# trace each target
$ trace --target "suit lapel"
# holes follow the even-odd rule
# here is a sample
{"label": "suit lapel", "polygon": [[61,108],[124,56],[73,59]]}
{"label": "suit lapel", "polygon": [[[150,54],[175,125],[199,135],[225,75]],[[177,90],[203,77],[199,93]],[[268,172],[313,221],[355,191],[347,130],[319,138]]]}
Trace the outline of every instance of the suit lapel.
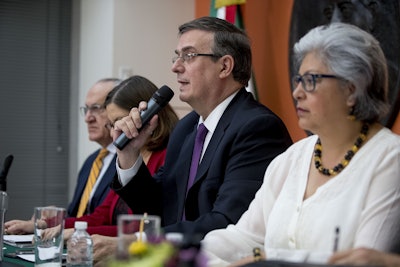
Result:
{"label": "suit lapel", "polygon": [[[108,190],[112,180],[112,177],[114,177],[116,172],[115,163],[117,155],[115,154],[112,160],[108,166],[104,174],[103,175],[102,179],[99,184],[95,192],[95,195],[100,196],[107,190]],[[100,193],[98,194],[97,195],[98,189]]]}
{"label": "suit lapel", "polygon": [[191,156],[193,152],[194,142],[196,131],[197,121],[196,123],[193,127],[192,133],[186,136],[185,140],[183,140],[182,147],[180,154],[177,158],[182,159],[181,163],[177,164],[178,168],[176,170],[181,173],[181,179],[178,180],[177,183],[178,196],[186,196],[186,187],[188,182],[191,162]]}
{"label": "suit lapel", "polygon": [[82,179],[82,181],[79,185],[79,198],[77,204],[78,206],[84,190],[86,186],[87,182],[93,163],[100,151],[100,149],[99,148],[96,152],[91,155],[91,158],[84,170],[83,175],[84,179]]}
{"label": "suit lapel", "polygon": [[[206,150],[202,160],[198,168],[195,180],[193,184],[194,185],[205,177],[208,170],[215,154],[214,152],[216,151],[224,135],[226,130],[232,121],[237,110],[240,110],[240,104],[237,103],[233,105],[233,103],[238,102],[243,102],[243,99],[246,98],[246,93],[247,93],[245,89],[241,89],[228,106],[220,119]],[[194,141],[192,142],[192,148],[194,145]],[[192,139],[194,140],[194,136]]]}
{"label": "suit lapel", "polygon": [[220,127],[218,125],[209,143],[202,159],[198,168],[196,176],[193,185],[197,183],[202,177],[206,175],[207,170],[208,170],[213,159],[215,153],[214,153],[223,137],[225,131],[225,127]]}
{"label": "suit lapel", "polygon": [[176,158],[181,159],[177,163],[174,171],[179,173],[178,178],[176,181],[177,195],[176,194],[178,206],[176,221],[180,221],[182,218],[183,210],[185,206],[186,200],[186,189],[188,181],[191,162],[191,156],[193,151],[194,141],[196,133],[197,119],[195,124],[194,123],[192,132],[186,136],[184,140],[182,140],[182,147],[179,154]]}

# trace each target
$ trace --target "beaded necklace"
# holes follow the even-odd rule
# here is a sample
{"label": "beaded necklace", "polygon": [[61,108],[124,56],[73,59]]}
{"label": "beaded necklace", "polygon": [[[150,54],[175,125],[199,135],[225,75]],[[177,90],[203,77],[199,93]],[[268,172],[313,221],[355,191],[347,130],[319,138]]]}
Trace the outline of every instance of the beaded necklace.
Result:
{"label": "beaded necklace", "polygon": [[322,174],[328,176],[334,176],[341,172],[349,163],[352,158],[359,149],[365,140],[369,130],[369,125],[365,122],[362,127],[359,135],[351,149],[347,151],[344,157],[341,162],[331,169],[328,169],[323,167],[321,159],[322,155],[322,147],[319,137],[318,139],[315,146],[314,155],[314,163],[317,170]]}

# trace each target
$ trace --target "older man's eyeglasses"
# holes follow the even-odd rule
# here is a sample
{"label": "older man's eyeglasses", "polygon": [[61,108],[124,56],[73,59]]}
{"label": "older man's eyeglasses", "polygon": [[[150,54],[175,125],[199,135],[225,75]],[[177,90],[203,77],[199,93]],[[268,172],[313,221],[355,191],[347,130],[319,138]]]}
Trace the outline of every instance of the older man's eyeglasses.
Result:
{"label": "older man's eyeglasses", "polygon": [[335,75],[327,74],[314,74],[306,73],[308,74],[300,75],[295,75],[292,79],[293,84],[294,88],[298,88],[297,87],[300,82],[302,84],[302,88],[307,92],[312,92],[315,90],[315,86],[317,81],[317,79],[328,78],[340,79],[342,78]]}
{"label": "older man's eyeglasses", "polygon": [[178,59],[182,59],[182,62],[188,62],[192,59],[198,56],[203,56],[214,57],[218,58],[219,56],[214,54],[198,53],[182,53],[182,54],[174,56],[172,59],[172,63],[175,63]]}
{"label": "older man's eyeglasses", "polygon": [[84,116],[89,112],[93,115],[97,115],[104,111],[105,109],[104,105],[96,104],[89,106],[84,106],[80,107],[81,114]]}

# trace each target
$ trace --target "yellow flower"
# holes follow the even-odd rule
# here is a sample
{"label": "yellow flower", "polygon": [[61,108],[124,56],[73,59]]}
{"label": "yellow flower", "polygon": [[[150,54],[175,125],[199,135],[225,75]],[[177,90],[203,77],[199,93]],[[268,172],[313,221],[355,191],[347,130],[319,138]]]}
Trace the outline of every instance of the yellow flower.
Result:
{"label": "yellow flower", "polygon": [[132,255],[142,255],[148,251],[148,246],[145,242],[139,241],[134,241],[136,242],[132,242],[129,247],[129,254]]}

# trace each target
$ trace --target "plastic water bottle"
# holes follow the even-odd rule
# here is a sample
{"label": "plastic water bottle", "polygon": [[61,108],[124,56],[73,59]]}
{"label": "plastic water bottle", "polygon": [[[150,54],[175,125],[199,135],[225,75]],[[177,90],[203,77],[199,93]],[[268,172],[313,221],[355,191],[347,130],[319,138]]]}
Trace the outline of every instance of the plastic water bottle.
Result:
{"label": "plastic water bottle", "polygon": [[87,222],[77,221],[74,226],[75,226],[75,230],[70,239],[67,243],[67,266],[74,266],[89,267],[93,266],[93,242],[90,236],[86,231],[87,227]]}

